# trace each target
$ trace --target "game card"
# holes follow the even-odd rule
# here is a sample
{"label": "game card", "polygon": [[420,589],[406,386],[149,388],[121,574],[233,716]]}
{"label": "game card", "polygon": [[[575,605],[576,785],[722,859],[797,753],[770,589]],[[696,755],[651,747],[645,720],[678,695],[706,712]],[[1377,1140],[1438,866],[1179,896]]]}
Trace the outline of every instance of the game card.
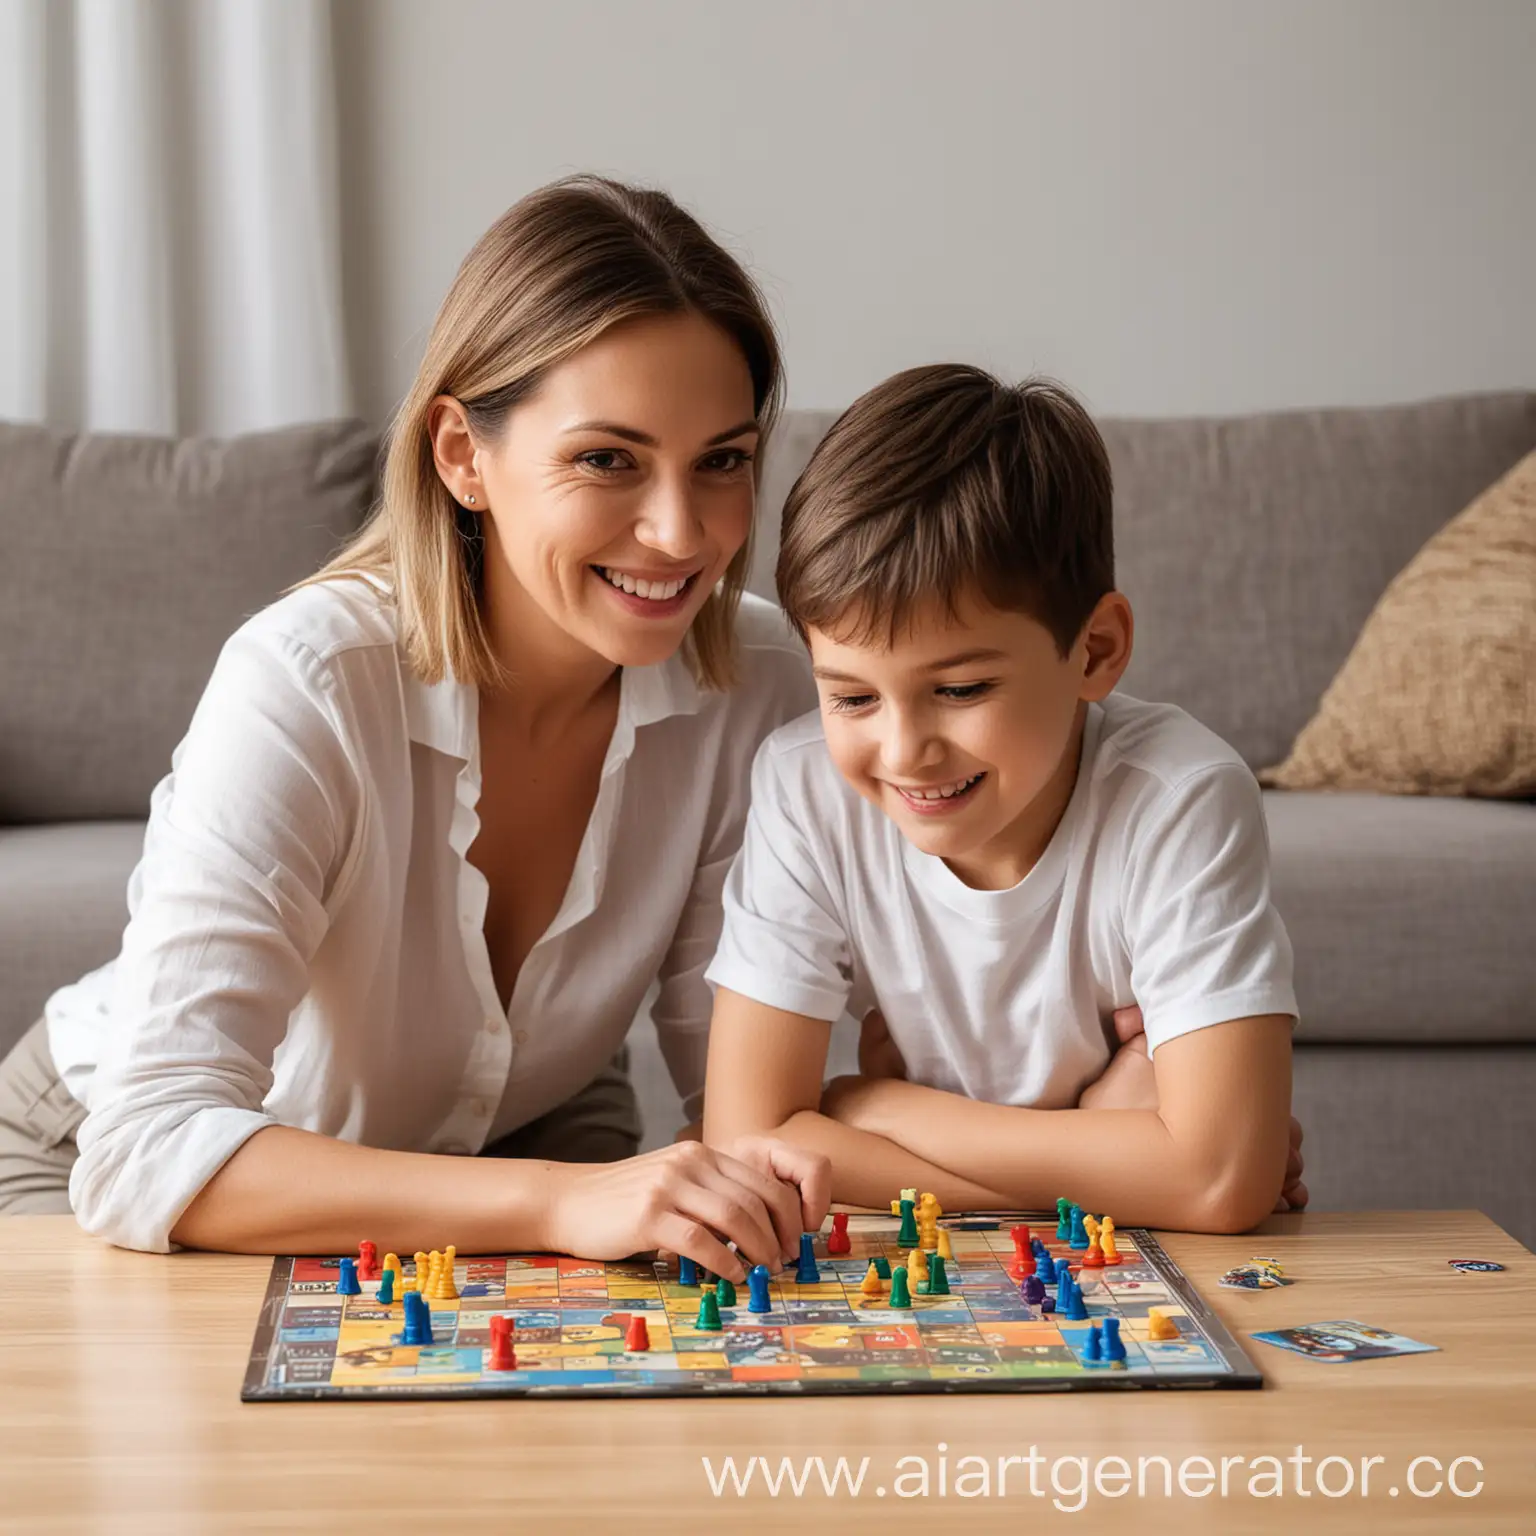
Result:
{"label": "game card", "polygon": [[1438,1351],[1439,1347],[1352,1320],[1336,1320],[1252,1334],[1258,1340],[1327,1363],[1341,1363],[1358,1360]]}

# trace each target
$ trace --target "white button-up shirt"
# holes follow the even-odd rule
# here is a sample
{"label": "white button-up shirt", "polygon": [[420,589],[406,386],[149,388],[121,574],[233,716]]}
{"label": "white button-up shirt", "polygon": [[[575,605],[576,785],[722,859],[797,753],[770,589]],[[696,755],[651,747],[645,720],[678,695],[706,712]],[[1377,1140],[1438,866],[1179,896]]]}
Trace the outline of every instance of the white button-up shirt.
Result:
{"label": "white button-up shirt", "polygon": [[653,979],[661,986],[653,1014],[669,1072],[693,1115],[701,1092],[711,994],[702,978],[721,929],[721,887],[744,830],[752,755],[768,732],[815,702],[806,657],[772,606],[747,596],[739,618],[740,684],[727,694],[700,690],[681,658],[622,672],[618,714],[593,810],[561,908],[523,964],[508,1009],[501,1009],[483,931],[489,884],[466,855],[478,832],[478,691],[453,681],[428,687],[413,675],[398,645],[392,605],[376,587],[352,579],[300,588],[248,621],[225,646],[169,772],[153,793],[143,856],[129,883],[129,922],[118,959],[52,996],[47,1007],[50,1046],[67,1088],[87,1107],[70,1193],[80,1224],[122,1246],[166,1252],[174,1223],[204,1184],[254,1131],[279,1123],[381,1148],[466,1154],[557,1106],[590,1082],[619,1049]]}

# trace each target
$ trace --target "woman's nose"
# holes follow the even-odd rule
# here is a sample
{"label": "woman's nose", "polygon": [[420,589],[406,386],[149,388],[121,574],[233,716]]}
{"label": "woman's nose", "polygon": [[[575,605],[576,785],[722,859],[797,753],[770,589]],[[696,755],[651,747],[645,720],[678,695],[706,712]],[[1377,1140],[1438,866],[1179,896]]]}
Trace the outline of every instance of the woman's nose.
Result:
{"label": "woman's nose", "polygon": [[684,560],[697,553],[704,540],[703,526],[687,489],[680,486],[660,485],[648,500],[637,528],[637,536],[642,543],[674,559]]}

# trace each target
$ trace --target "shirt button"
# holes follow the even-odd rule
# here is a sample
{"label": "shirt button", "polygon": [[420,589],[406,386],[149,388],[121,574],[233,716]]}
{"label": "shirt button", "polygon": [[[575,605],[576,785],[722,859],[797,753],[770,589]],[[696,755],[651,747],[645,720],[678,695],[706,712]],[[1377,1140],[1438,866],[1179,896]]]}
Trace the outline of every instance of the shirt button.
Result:
{"label": "shirt button", "polygon": [[502,1021],[495,1017],[487,1017],[484,1022],[484,1027],[487,1033],[495,1034],[501,1026]]}
{"label": "shirt button", "polygon": [[514,1038],[517,1045],[523,1045],[527,1043],[529,1036],[526,1030],[520,1029],[515,1032]]}

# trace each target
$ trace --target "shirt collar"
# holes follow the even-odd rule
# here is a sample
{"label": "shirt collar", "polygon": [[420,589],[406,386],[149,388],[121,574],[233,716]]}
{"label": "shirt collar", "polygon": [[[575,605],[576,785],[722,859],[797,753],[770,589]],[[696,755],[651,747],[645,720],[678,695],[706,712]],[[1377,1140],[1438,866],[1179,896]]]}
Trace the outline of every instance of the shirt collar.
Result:
{"label": "shirt collar", "polygon": [[[450,676],[433,685],[420,680],[401,657],[407,724],[411,740],[467,762],[474,756],[478,738],[478,697],[476,689]],[[682,654],[676,654],[665,661],[648,666],[622,669],[619,716],[614,741],[627,757],[636,730],[675,715],[698,713],[704,696]]]}

